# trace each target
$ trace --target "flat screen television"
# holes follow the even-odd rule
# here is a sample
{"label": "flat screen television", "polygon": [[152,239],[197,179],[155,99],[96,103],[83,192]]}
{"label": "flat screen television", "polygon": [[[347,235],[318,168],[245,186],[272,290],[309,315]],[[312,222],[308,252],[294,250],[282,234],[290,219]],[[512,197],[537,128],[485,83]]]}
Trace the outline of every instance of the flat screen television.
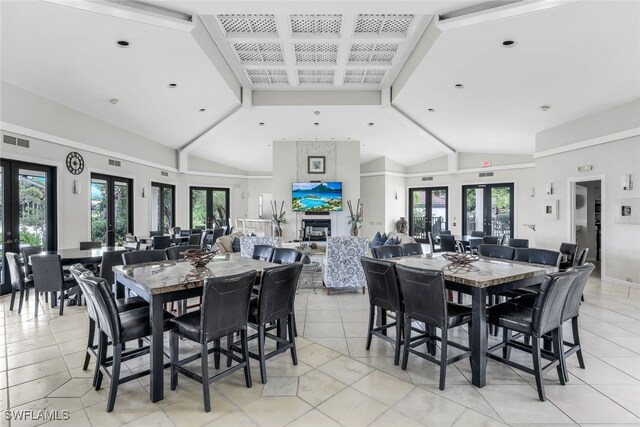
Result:
{"label": "flat screen television", "polygon": [[306,212],[313,211],[317,212],[338,211],[342,211],[342,182],[309,182],[305,183],[292,183],[292,206],[294,212]]}

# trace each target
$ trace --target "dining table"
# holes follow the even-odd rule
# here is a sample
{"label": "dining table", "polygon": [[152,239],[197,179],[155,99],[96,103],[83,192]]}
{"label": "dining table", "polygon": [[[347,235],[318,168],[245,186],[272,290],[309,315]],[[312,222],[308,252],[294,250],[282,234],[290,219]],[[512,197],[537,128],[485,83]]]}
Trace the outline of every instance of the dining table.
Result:
{"label": "dining table", "polygon": [[79,263],[84,265],[93,264],[98,264],[101,262],[103,254],[107,252],[117,251],[127,249],[124,247],[114,246],[112,247],[106,247],[90,249],[79,249],[75,248],[54,250],[47,250],[30,256],[30,258],[48,254],[59,255],[61,258],[61,262],[63,266],[73,265]]}
{"label": "dining table", "polygon": [[443,257],[443,253],[436,253],[407,257],[401,257],[386,259],[400,265],[421,269],[443,271],[445,284],[448,289],[471,295],[472,305],[472,318],[469,332],[470,338],[471,356],[472,384],[480,388],[486,386],[486,372],[488,341],[487,314],[487,296],[493,294],[542,283],[546,274],[557,271],[557,267],[481,257],[467,267],[456,267]]}
{"label": "dining table", "polygon": [[122,285],[147,301],[150,306],[150,322],[151,326],[150,347],[150,398],[153,403],[164,399],[164,383],[163,372],[164,368],[163,307],[165,303],[195,297],[202,296],[204,280],[211,277],[224,277],[255,270],[258,278],[265,268],[278,266],[279,264],[242,257],[238,253],[216,256],[204,267],[194,268],[188,260],[173,260],[113,267],[116,282],[113,286],[119,289]]}

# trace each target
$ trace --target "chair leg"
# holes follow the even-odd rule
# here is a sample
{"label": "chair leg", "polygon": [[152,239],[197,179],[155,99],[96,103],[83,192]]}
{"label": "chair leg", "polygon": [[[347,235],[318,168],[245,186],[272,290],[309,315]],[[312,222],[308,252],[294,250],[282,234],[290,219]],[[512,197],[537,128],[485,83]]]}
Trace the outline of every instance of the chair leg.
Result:
{"label": "chair leg", "polygon": [[170,357],[171,361],[170,376],[170,389],[175,390],[177,386],[178,382],[178,372],[176,368],[179,361],[179,337],[177,333],[171,331],[170,336]]}
{"label": "chair leg", "polygon": [[230,354],[232,350],[231,346],[233,342],[233,337],[234,333],[227,335],[227,344],[226,349],[228,354],[227,357],[227,362],[226,360],[227,367],[231,367],[232,361]]}
{"label": "chair leg", "polygon": [[375,315],[375,311],[376,309],[374,305],[370,305],[369,322],[368,326],[367,339],[365,347],[366,351],[370,349],[370,347],[372,339],[372,331],[374,327]]}
{"label": "chair leg", "polygon": [[544,387],[542,379],[542,366],[540,344],[540,339],[532,336],[532,350],[533,364],[534,372],[539,399],[544,402],[546,400],[545,396]]}
{"label": "chair leg", "polygon": [[104,374],[102,373],[101,368],[105,363],[107,357],[107,353],[108,341],[107,336],[98,329],[99,338],[98,351],[98,357],[95,374],[94,375],[95,390],[97,391],[101,389],[102,380]]}
{"label": "chair leg", "polygon": [[243,357],[245,364],[244,368],[245,380],[247,388],[252,388],[252,381],[249,362],[250,359],[248,349],[247,333],[246,329],[240,332],[241,338]]}
{"label": "chair leg", "polygon": [[297,337],[298,335],[297,330],[297,326],[295,316],[295,312],[292,312],[293,322],[293,329],[294,335],[292,336]]}
{"label": "chair leg", "polygon": [[96,324],[94,320],[90,318],[89,321],[89,328],[88,335],[87,348],[83,365],[83,371],[87,371],[90,360],[90,348],[92,348],[94,344]]}
{"label": "chair leg", "polygon": [[57,305],[57,292],[51,292],[51,299],[50,304],[51,308],[55,308]]}
{"label": "chair leg", "polygon": [[[112,359],[112,367],[111,380],[108,400],[107,407],[107,412],[112,412],[115,403],[119,382],[121,362],[121,354],[122,350],[120,345],[115,345],[115,343],[112,347],[113,354]],[[64,305],[62,301],[60,306]]]}
{"label": "chair leg", "polygon": [[220,341],[221,340],[217,339],[213,341],[214,357],[214,365],[215,369],[219,369],[220,367]]}
{"label": "chair leg", "polygon": [[562,336],[562,326],[552,332],[553,348],[554,356],[558,361],[557,371],[559,380],[562,385],[566,385],[565,384],[568,379],[568,373],[565,364],[563,347]]}
{"label": "chair leg", "polygon": [[578,350],[576,352],[580,368],[585,370],[585,366],[582,351],[580,340],[579,333],[578,317],[577,316],[571,319],[572,325],[572,330],[573,340],[574,344],[578,346]]}
{"label": "chair leg", "polygon": [[24,298],[25,292],[23,288],[21,291],[20,289],[19,302],[18,313],[20,314],[21,312],[24,300]]}
{"label": "chair leg", "polygon": [[291,356],[293,365],[297,365],[298,364],[296,347],[295,343],[294,328],[294,321],[293,314],[289,314],[287,317],[288,329],[288,331],[290,339],[290,343],[292,344],[291,351]]}
{"label": "chair leg", "polygon": [[16,289],[12,287],[11,290],[11,294],[10,305],[9,310],[12,311],[14,306],[15,297],[16,291]]}
{"label": "chair leg", "polygon": [[395,330],[396,334],[395,346],[394,361],[394,366],[399,364],[401,345],[402,333],[403,332],[402,327],[402,322],[403,318],[401,313],[396,313],[396,326]]}
{"label": "chair leg", "polygon": [[445,328],[442,329],[441,344],[440,371],[439,389],[444,391],[445,387],[446,377],[447,364],[448,342],[447,336],[449,331]]}
{"label": "chair leg", "polygon": [[406,315],[404,315],[404,339],[403,356],[401,368],[406,371],[408,361],[410,342],[411,344],[411,319]]}
{"label": "chair leg", "polygon": [[511,349],[508,345],[511,339],[511,334],[512,336],[511,330],[509,330],[505,328],[503,328],[503,341],[504,345],[503,350],[503,358],[509,360],[510,357]]}
{"label": "chair leg", "polygon": [[[380,309],[380,322],[381,326],[387,325],[387,311],[384,309]],[[387,336],[387,329],[385,328],[381,330],[382,335]]]}
{"label": "chair leg", "polygon": [[265,325],[261,323],[258,327],[258,343],[259,359],[261,379],[262,383],[266,385],[267,379],[266,371],[265,350]]}
{"label": "chair leg", "polygon": [[29,294],[29,289],[31,289],[27,287],[26,289],[25,287],[25,297],[28,302]]}
{"label": "chair leg", "polygon": [[64,290],[60,293],[61,295],[61,299],[59,305],[59,315],[62,316],[63,314],[65,302],[64,299],[65,295],[65,291]]}
{"label": "chair leg", "polygon": [[36,291],[34,291],[35,295],[35,315],[36,319],[38,317],[39,305],[39,293]]}
{"label": "chair leg", "polygon": [[210,392],[209,382],[208,365],[208,351],[207,344],[205,343],[201,345],[201,359],[202,379],[203,395],[205,411],[209,412],[211,411]]}

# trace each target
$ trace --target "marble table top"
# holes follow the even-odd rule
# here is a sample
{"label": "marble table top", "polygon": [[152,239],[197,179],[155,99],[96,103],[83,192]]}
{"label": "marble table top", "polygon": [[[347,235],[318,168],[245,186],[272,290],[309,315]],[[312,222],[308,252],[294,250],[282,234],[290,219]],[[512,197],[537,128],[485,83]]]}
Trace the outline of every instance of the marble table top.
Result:
{"label": "marble table top", "polygon": [[404,257],[387,259],[387,261],[392,261],[400,265],[417,268],[439,270],[443,271],[445,280],[475,287],[489,287],[509,282],[540,276],[557,271],[555,267],[543,265],[533,264],[490,258],[483,258],[471,264],[472,267],[470,271],[451,271],[446,268],[450,263],[441,256],[441,253],[409,257]]}
{"label": "marble table top", "polygon": [[166,261],[115,267],[113,269],[115,273],[124,275],[127,279],[148,290],[151,295],[173,292],[193,288],[202,287],[205,278],[229,276],[255,270],[258,276],[265,268],[278,266],[278,264],[242,257],[238,253],[214,257],[205,267],[196,269],[186,260]]}

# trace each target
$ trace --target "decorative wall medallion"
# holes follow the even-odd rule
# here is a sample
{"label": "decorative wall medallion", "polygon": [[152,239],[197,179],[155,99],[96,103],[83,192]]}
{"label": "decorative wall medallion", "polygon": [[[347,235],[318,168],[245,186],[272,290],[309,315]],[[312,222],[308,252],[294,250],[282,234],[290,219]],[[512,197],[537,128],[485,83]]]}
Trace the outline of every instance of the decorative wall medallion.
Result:
{"label": "decorative wall medallion", "polygon": [[68,171],[74,175],[79,175],[84,169],[84,161],[82,156],[77,152],[72,152],[68,154],[66,160],[66,164]]}

